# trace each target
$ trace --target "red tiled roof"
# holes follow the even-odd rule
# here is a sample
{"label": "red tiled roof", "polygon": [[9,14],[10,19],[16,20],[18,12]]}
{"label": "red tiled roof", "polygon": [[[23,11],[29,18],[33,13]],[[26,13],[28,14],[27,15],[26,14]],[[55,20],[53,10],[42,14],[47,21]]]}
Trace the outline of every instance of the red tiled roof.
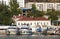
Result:
{"label": "red tiled roof", "polygon": [[60,0],[25,0],[25,2],[60,2]]}
{"label": "red tiled roof", "polygon": [[11,18],[15,19],[19,18],[18,22],[19,21],[25,21],[30,20],[28,21],[33,20],[49,20],[47,18],[43,17],[30,17],[18,16],[14,16]]}
{"label": "red tiled roof", "polygon": [[19,21],[26,21],[37,20],[35,21],[40,20],[49,20],[43,17],[28,17],[20,16],[16,16],[12,18],[17,18],[15,19],[19,18],[18,22]]}
{"label": "red tiled roof", "polygon": [[25,2],[47,2],[47,0],[25,0]]}

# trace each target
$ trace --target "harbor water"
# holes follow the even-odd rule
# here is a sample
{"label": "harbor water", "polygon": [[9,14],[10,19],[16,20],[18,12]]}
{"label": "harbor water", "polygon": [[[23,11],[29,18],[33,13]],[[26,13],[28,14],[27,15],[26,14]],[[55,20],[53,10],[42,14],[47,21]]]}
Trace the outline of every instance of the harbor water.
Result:
{"label": "harbor water", "polygon": [[0,35],[0,39],[60,39],[60,36],[58,35]]}

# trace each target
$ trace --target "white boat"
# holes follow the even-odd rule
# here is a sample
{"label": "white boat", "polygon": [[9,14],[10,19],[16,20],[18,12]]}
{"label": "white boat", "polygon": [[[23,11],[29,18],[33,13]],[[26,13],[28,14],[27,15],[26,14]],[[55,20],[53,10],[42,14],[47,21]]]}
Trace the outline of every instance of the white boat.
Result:
{"label": "white boat", "polygon": [[32,34],[32,29],[28,27],[21,27],[20,32],[20,34]]}
{"label": "white boat", "polygon": [[9,28],[8,26],[7,33],[8,34],[16,34],[17,33],[17,29],[19,29],[15,26],[10,26]]}

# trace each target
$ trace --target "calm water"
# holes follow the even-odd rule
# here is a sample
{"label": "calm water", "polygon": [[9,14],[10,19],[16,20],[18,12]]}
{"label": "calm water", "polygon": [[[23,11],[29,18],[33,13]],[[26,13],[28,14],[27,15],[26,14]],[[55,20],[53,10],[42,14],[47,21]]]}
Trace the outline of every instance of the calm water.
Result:
{"label": "calm water", "polygon": [[19,36],[15,35],[11,35],[3,36],[5,35],[0,35],[0,39],[60,39],[60,36],[56,35],[25,35]]}

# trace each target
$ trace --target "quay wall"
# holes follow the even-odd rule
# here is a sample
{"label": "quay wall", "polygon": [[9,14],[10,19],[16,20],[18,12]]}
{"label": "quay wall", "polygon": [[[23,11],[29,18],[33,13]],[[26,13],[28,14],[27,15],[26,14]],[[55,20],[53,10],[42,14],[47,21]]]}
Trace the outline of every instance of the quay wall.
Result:
{"label": "quay wall", "polygon": [[52,25],[53,26],[49,26],[47,27],[54,28],[60,28],[60,26],[56,26]]}

